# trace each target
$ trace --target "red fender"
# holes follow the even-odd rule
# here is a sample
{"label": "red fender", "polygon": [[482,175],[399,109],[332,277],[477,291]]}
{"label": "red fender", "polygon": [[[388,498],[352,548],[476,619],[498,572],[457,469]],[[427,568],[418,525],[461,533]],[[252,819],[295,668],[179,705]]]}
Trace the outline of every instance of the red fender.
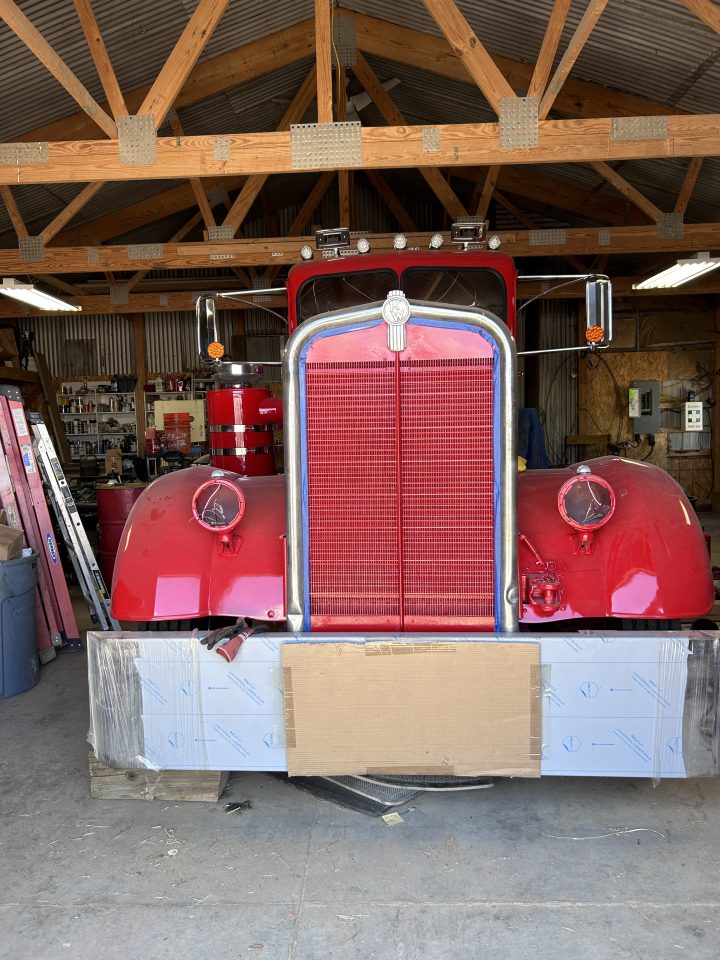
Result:
{"label": "red fender", "polygon": [[[714,598],[710,562],[700,524],[683,491],[667,473],[649,464],[609,457],[586,461],[593,473],[609,481],[616,495],[616,510],[610,521],[593,535],[590,549],[580,546],[580,536],[560,518],[556,493],[576,469],[526,471],[518,476],[518,544],[523,623],[539,623],[577,618],[687,619],[702,616],[711,609]],[[112,589],[112,613],[118,619],[136,621],[180,619],[218,615],[284,621],[285,516],[285,482],[282,476],[239,479],[246,498],[245,513],[229,549],[216,534],[205,529],[193,518],[191,507],[194,491],[213,474],[213,467],[197,467],[167,475],[152,483],[133,507],[120,543]],[[539,585],[540,602],[527,602],[531,584]]]}
{"label": "red fender", "polygon": [[577,466],[556,470],[525,471],[518,476],[518,549],[521,580],[521,599],[528,599],[528,579],[548,572],[549,593],[543,594],[543,581],[538,579],[538,598],[535,603],[524,602],[520,620],[526,624],[577,618],[687,619],[705,615],[715,602],[710,562],[700,523],[683,491],[667,472],[647,463],[610,457],[585,461],[592,473],[609,481],[617,499],[613,517],[592,536],[590,550],[579,547],[580,535],[563,521],[558,510],[557,493],[565,481],[576,472]]}
{"label": "red fender", "polygon": [[120,542],[113,580],[111,609],[114,616],[120,620],[147,621],[216,616],[243,616],[261,620],[279,621],[284,619],[285,513],[285,482],[282,476],[243,478],[226,471],[226,476],[237,479],[246,498],[245,514],[226,545],[219,535],[204,528],[195,520],[191,507],[193,495],[200,485],[210,479],[214,468],[209,466],[191,468],[165,475],[152,483],[137,501],[129,516]]}

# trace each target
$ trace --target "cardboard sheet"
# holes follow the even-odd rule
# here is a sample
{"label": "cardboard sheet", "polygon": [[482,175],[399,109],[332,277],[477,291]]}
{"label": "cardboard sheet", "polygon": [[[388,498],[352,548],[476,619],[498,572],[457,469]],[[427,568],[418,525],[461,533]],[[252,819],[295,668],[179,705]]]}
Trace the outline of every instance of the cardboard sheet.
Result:
{"label": "cardboard sheet", "polygon": [[290,775],[413,774],[456,776],[540,776],[540,647],[536,644],[449,642],[423,643],[308,643],[283,646],[282,655],[288,771]]}
{"label": "cardboard sheet", "polygon": [[23,531],[17,528],[4,525],[0,525],[0,561],[6,561],[18,559],[22,556],[23,544]]}

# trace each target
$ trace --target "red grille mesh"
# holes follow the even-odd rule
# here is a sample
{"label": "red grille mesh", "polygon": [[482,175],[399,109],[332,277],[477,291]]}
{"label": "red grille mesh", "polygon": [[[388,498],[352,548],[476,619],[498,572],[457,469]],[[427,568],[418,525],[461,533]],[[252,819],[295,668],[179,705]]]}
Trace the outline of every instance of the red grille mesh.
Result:
{"label": "red grille mesh", "polygon": [[[494,617],[493,426],[493,359],[401,360],[397,366],[391,361],[306,363],[306,399],[310,605],[312,618],[348,619],[383,618],[402,628],[406,617],[439,621],[443,618],[475,620]],[[397,374],[400,382],[400,430],[398,434]],[[398,492],[398,443],[401,486]]]}
{"label": "red grille mesh", "polygon": [[312,617],[397,617],[399,613],[400,577],[398,558],[396,458],[395,383],[394,362],[369,362],[308,363],[306,367],[306,398],[310,596]]}
{"label": "red grille mesh", "polygon": [[401,361],[402,513],[404,603],[406,616],[433,617],[494,617],[493,428],[493,359],[471,359],[460,361]]}

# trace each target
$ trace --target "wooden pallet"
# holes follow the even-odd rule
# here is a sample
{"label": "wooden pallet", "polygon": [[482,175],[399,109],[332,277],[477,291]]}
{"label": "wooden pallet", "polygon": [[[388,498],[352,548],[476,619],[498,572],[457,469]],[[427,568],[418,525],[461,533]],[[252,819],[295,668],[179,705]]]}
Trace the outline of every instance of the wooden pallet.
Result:
{"label": "wooden pallet", "polygon": [[156,771],[141,769],[113,769],[102,764],[91,751],[89,755],[90,792],[93,799],[118,800],[136,799],[141,800],[194,801],[217,802],[224,790],[229,778],[228,772],[205,771]]}

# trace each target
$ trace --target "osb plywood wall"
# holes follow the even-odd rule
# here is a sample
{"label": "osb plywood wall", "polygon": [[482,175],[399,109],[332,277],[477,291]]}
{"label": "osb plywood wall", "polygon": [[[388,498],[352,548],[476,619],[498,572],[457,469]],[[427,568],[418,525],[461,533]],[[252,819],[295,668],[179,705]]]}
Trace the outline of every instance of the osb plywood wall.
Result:
{"label": "osb plywood wall", "polygon": [[[652,449],[644,436],[638,446],[624,445],[634,443],[633,425],[628,416],[628,391],[633,382],[639,380],[659,380],[663,391],[661,408],[671,414],[680,409],[679,403],[687,397],[687,389],[691,385],[699,399],[710,399],[709,383],[714,364],[714,348],[676,349],[641,352],[606,352],[588,358],[579,377],[585,381],[585,402],[579,405],[580,433],[610,434],[612,443],[621,446],[621,455],[634,459],[644,459],[665,469],[677,480],[689,496],[696,497],[699,505],[709,503],[712,494],[713,470],[710,449],[678,453],[668,449],[669,434],[673,431],[672,421],[678,422],[679,414],[662,416],[664,424],[655,436],[655,445]],[[598,456],[605,452],[600,448],[585,448],[584,456]]]}

